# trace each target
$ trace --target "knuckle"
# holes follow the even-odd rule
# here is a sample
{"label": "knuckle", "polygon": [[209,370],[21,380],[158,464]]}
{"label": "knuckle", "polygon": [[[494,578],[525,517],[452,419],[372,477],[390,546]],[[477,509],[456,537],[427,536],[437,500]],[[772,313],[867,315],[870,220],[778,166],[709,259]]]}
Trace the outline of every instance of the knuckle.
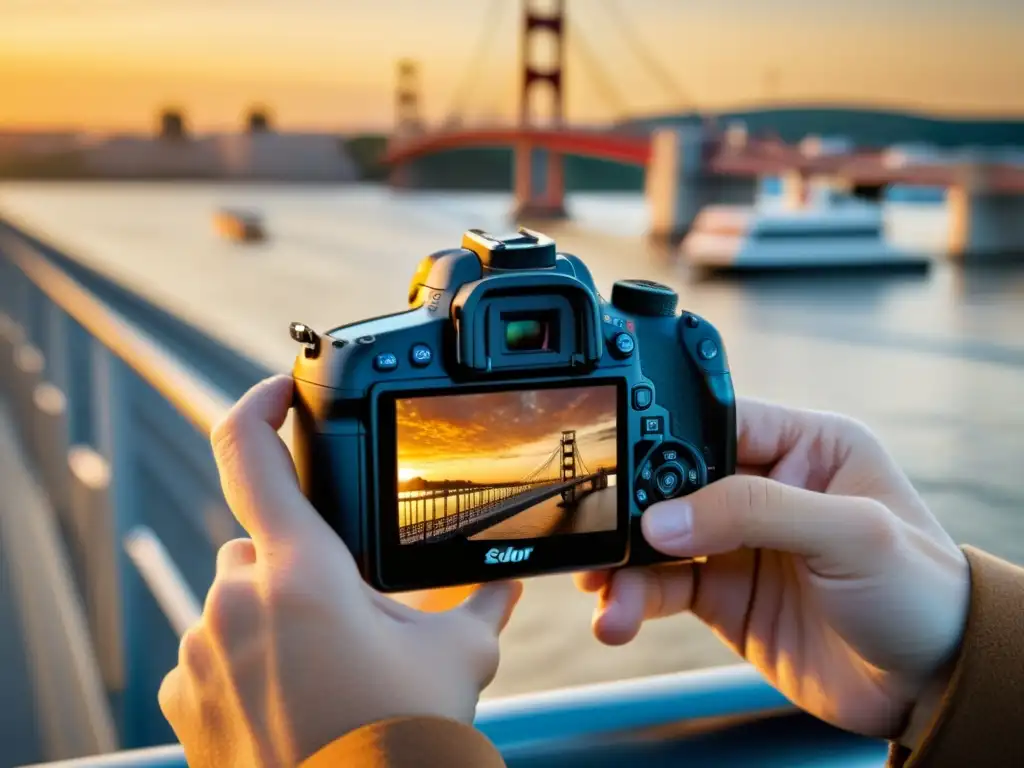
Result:
{"label": "knuckle", "polygon": [[235,410],[230,410],[211,430],[210,440],[215,456],[221,459],[229,457],[234,453],[234,446],[238,443],[242,428]]}
{"label": "knuckle", "polygon": [[875,499],[863,498],[860,503],[856,513],[860,535],[863,543],[873,552],[879,554],[888,554],[898,549],[901,543],[902,533],[896,517],[885,505]]}
{"label": "knuckle", "polygon": [[763,477],[749,476],[744,478],[742,484],[738,484],[734,509],[735,524],[738,535],[755,530],[760,526],[765,513],[778,507],[781,500],[782,487]]}
{"label": "knuckle", "polygon": [[204,618],[212,635],[221,645],[229,646],[237,639],[236,635],[243,634],[255,624],[254,617],[258,616],[260,599],[255,585],[250,579],[228,578],[221,577],[214,580],[207,597],[204,613]]}
{"label": "knuckle", "polygon": [[772,485],[766,478],[755,476],[734,476],[723,499],[724,512],[739,518],[736,522],[742,522],[769,506],[772,499]]}
{"label": "knuckle", "polygon": [[253,542],[248,538],[235,538],[226,542],[219,547],[216,558],[216,570],[220,573],[239,563],[249,562],[252,558]]}
{"label": "knuckle", "polygon": [[157,697],[159,706],[166,719],[173,725],[177,713],[179,709],[179,699],[181,694],[180,675],[179,669],[175,668],[170,671],[163,679],[159,688]]}
{"label": "knuckle", "polygon": [[202,625],[197,625],[190,628],[183,634],[179,644],[178,665],[181,670],[190,675],[203,679],[209,664],[210,655],[208,643]]}
{"label": "knuckle", "polygon": [[484,627],[477,622],[478,627],[474,627],[475,631],[468,632],[469,646],[470,653],[475,662],[480,678],[488,680],[494,676],[498,668],[500,657],[500,648],[498,637],[488,628]]}
{"label": "knuckle", "polygon": [[880,441],[876,434],[866,422],[851,416],[843,414],[830,414],[837,432],[842,439],[849,444],[856,445],[881,445]]}

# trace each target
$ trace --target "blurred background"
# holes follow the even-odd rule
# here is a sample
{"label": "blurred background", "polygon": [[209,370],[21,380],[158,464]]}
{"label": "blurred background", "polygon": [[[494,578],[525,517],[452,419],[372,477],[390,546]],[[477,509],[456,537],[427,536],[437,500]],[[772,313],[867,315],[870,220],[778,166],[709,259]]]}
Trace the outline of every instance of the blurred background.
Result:
{"label": "blurred background", "polygon": [[[203,602],[218,544],[238,534],[220,495],[204,431],[210,421],[261,376],[289,370],[297,349],[287,325],[298,320],[320,330],[405,308],[407,284],[422,256],[458,245],[464,228],[538,227],[589,264],[605,296],[616,278],[649,278],[676,288],[682,306],[713,321],[725,340],[738,394],[849,413],[875,428],[955,539],[1024,563],[1024,442],[1024,88],[1024,8],[1018,0],[775,0],[432,0],[224,0],[215,4],[192,0],[0,0],[0,333],[5,401],[0,439],[0,767],[103,749],[172,742],[154,701],[160,678],[176,662],[177,636]],[[484,696],[493,697],[737,662],[734,656],[690,616],[655,621],[625,648],[603,648],[589,634],[593,601],[562,575],[533,580],[503,639],[502,669]]]}

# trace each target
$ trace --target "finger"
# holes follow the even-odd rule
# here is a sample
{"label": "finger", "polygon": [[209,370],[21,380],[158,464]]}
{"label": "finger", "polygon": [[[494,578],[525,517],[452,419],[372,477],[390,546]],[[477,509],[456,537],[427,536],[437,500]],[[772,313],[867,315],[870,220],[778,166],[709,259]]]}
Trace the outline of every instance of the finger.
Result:
{"label": "finger", "polygon": [[326,525],[301,493],[298,486],[291,456],[277,433],[285,419],[292,400],[293,382],[289,376],[276,376],[261,382],[248,391],[213,430],[211,439],[225,497],[233,513],[258,546],[267,545],[282,540],[308,539],[325,535]]}
{"label": "finger", "polygon": [[481,621],[493,630],[495,636],[504,629],[514,609],[522,594],[523,586],[519,580],[485,584],[478,589],[455,610]]}
{"label": "finger", "polygon": [[173,667],[166,675],[162,681],[158,693],[158,704],[165,718],[174,729],[178,719],[178,713],[180,709],[182,690],[182,670],[178,667]]}
{"label": "finger", "polygon": [[577,588],[581,591],[589,593],[597,592],[603,589],[610,580],[612,576],[612,571],[606,570],[597,570],[595,571],[587,571],[573,574],[573,580]]}
{"label": "finger", "polygon": [[737,461],[743,465],[749,465],[747,472],[758,466],[770,466],[787,454],[796,444],[814,421],[814,413],[754,399],[742,398],[737,400]]}
{"label": "finger", "polygon": [[622,645],[634,639],[645,621],[672,615],[689,610],[692,601],[694,580],[693,566],[686,564],[642,569],[624,569],[615,573],[602,593],[594,615],[593,630],[598,640],[609,645]]}
{"label": "finger", "polygon": [[223,576],[229,571],[241,566],[254,564],[256,560],[256,554],[255,547],[251,539],[245,538],[237,538],[229,541],[222,545],[218,551],[216,562],[216,576]]}
{"label": "finger", "polygon": [[755,476],[731,476],[715,482],[683,498],[654,505],[645,512],[641,523],[644,536],[653,547],[669,555],[683,557],[720,554],[744,548],[765,548],[804,556],[809,566],[820,574],[838,577],[870,573],[873,565],[892,551],[899,529],[896,519],[888,509],[874,499],[820,494]]}

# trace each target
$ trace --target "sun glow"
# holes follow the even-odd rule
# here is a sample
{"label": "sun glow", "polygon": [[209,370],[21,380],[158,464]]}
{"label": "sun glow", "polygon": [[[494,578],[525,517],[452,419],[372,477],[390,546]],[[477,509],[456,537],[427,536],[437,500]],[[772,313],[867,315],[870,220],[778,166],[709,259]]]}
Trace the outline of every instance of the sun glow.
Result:
{"label": "sun glow", "polygon": [[423,475],[423,470],[414,468],[401,467],[398,471],[398,478],[401,483]]}

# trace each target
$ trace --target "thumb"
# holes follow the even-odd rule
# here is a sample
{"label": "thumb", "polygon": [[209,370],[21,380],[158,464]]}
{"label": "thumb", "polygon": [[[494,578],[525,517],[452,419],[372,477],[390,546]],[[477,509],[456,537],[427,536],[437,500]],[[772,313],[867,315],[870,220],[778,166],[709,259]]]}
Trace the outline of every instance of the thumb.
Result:
{"label": "thumb", "polygon": [[485,584],[476,590],[455,610],[482,622],[492,629],[495,636],[504,629],[514,609],[522,594],[523,586],[518,580]]}
{"label": "thumb", "polygon": [[834,576],[862,574],[867,564],[889,552],[898,530],[895,517],[882,503],[870,498],[822,494],[783,484],[767,478],[748,475],[736,475],[721,479],[683,498],[654,505],[643,514],[642,531],[652,547],[666,554],[679,557],[711,556],[745,548],[765,548],[802,556],[817,572]]}

